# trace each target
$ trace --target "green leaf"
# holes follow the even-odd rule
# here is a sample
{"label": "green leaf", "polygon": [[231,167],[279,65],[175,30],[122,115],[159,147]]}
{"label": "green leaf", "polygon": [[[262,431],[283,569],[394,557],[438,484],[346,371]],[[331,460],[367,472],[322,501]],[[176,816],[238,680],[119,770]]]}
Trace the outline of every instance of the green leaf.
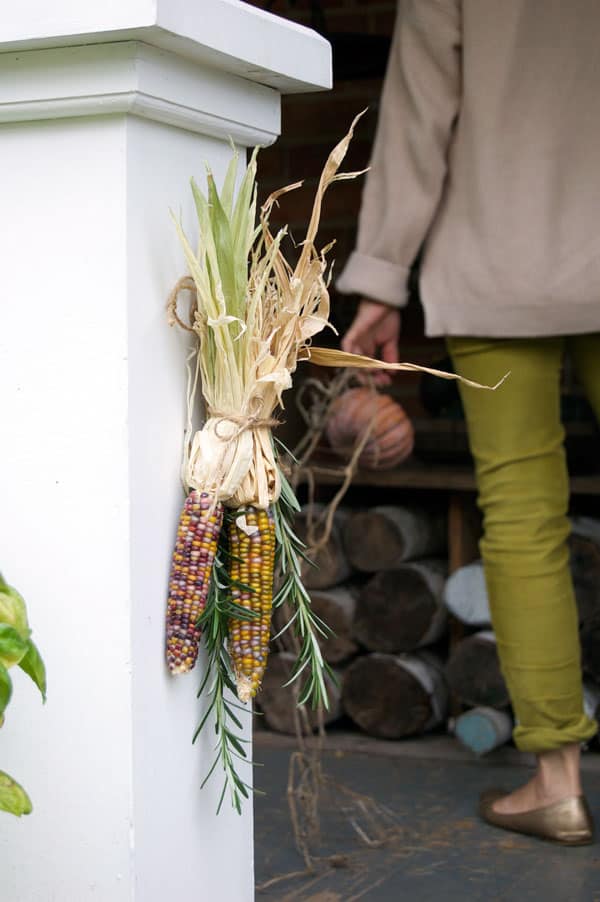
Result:
{"label": "green leaf", "polygon": [[232,229],[234,246],[239,247],[246,239],[249,226],[249,220],[252,219],[252,229],[254,229],[254,218],[252,214],[253,198],[257,165],[256,160],[259,148],[255,146],[240,186],[237,197],[232,218]]}
{"label": "green leaf", "polygon": [[236,286],[233,244],[230,223],[221,203],[212,174],[210,172],[207,177],[210,218],[218,263],[219,275],[225,300],[227,313],[239,317],[241,312],[238,305],[238,294]]}
{"label": "green leaf", "polygon": [[221,199],[223,207],[228,217],[231,218],[233,206],[233,199],[239,159],[239,154],[234,145],[232,143],[232,157],[228,166],[221,193]]}
{"label": "green leaf", "polygon": [[6,773],[0,771],[0,809],[17,816],[30,814],[32,810],[32,803],[24,789]]}
{"label": "green leaf", "polygon": [[12,682],[6,666],[0,664],[0,715],[1,717],[10,700],[12,693]]}
{"label": "green leaf", "polygon": [[25,602],[21,595],[13,588],[8,586],[0,574],[0,623],[5,623],[15,628],[23,638],[27,638],[30,634]]}
{"label": "green leaf", "polygon": [[19,666],[32,680],[38,688],[42,696],[43,701],[46,702],[46,693],[47,687],[45,666],[39,651],[31,639],[28,642],[28,648],[25,654],[19,662]]}
{"label": "green leaf", "polygon": [[4,623],[0,623],[0,664],[9,667],[19,663],[28,650],[28,641],[22,637],[14,627]]}
{"label": "green leaf", "polygon": [[290,508],[294,511],[299,512],[301,509],[294,492],[288,480],[280,469],[281,491],[281,497]]}

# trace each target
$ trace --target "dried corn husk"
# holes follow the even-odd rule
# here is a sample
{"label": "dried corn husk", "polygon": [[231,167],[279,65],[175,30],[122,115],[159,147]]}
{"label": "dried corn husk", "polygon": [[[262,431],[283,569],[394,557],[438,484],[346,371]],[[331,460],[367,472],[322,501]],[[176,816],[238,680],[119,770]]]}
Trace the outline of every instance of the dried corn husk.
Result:
{"label": "dried corn husk", "polygon": [[[188,432],[184,451],[183,478],[186,488],[206,492],[233,508],[249,504],[265,509],[278,498],[281,486],[271,436],[274,410],[283,406],[282,393],[290,387],[298,361],[308,359],[329,366],[376,367],[437,372],[409,364],[391,365],[339,351],[310,347],[312,338],[327,326],[330,312],[326,255],[330,247],[318,251],[315,245],[323,197],[332,182],[354,177],[360,173],[338,173],[352,137],[357,116],[347,134],[328,157],[316,191],[312,213],[297,264],[292,268],[280,250],[285,228],[273,236],[269,227],[269,214],[280,196],[301,186],[301,181],[271,194],[260,211],[258,228],[256,224],[256,149],[252,155],[235,202],[233,197],[239,156],[234,152],[221,193],[217,192],[212,174],[208,170],[206,197],[192,180],[199,228],[198,248],[194,251],[180,224],[176,222],[196,292],[191,328],[198,338],[196,368],[190,378]],[[191,415],[199,382],[209,416],[201,430],[192,434]],[[171,306],[172,322],[178,320],[176,292]],[[445,373],[438,373],[442,378],[457,378]]]}

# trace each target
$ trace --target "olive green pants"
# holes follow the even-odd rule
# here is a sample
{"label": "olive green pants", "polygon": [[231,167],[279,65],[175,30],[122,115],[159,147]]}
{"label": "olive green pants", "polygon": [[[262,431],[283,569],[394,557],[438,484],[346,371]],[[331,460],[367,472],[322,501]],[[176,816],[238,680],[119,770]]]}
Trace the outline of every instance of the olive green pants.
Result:
{"label": "olive green pants", "polygon": [[560,416],[560,377],[564,352],[568,349],[596,417],[600,417],[600,333],[580,336],[543,339],[497,339],[451,338],[447,342],[457,373],[481,383],[492,384],[510,370],[510,378],[494,393],[465,386],[460,387],[475,464],[479,495],[478,502],[484,516],[484,536],[480,545],[501,664],[516,715],[515,742],[523,750],[539,752],[588,739],[596,732],[596,723],[584,714],[577,613],[569,567],[567,540],[569,533],[568,511],[569,487]]}

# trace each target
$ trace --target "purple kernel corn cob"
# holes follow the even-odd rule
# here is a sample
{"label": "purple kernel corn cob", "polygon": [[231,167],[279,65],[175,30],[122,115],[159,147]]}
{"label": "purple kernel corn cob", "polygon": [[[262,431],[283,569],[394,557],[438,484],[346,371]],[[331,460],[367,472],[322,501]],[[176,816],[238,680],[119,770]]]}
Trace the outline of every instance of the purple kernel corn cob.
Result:
{"label": "purple kernel corn cob", "polygon": [[196,663],[201,632],[197,622],[205,607],[223,516],[223,507],[207,494],[192,490],[186,499],[179,521],[175,547],[172,559],[166,617],[166,657],[170,672],[176,674],[190,671]]}

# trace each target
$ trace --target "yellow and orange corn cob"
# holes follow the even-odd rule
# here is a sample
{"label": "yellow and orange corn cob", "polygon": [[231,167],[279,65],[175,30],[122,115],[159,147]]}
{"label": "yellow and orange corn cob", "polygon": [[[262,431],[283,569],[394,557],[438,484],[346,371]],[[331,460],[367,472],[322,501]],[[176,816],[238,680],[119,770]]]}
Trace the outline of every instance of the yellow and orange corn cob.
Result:
{"label": "yellow and orange corn cob", "polygon": [[[229,547],[230,555],[229,572],[233,583],[232,590],[233,599],[239,605],[258,615],[250,619],[231,618],[229,622],[229,635],[228,648],[235,672],[237,693],[241,701],[246,702],[257,694],[266,667],[270,638],[275,552],[275,528],[272,515],[264,510],[251,507],[238,510],[229,527]],[[238,520],[245,519],[245,530]],[[235,583],[250,587],[243,588]]]}
{"label": "yellow and orange corn cob", "polygon": [[166,653],[169,670],[174,674],[190,671],[196,663],[201,632],[197,622],[205,607],[223,516],[223,506],[204,493],[192,490],[186,499],[179,521],[175,547],[172,558],[166,618]]}

